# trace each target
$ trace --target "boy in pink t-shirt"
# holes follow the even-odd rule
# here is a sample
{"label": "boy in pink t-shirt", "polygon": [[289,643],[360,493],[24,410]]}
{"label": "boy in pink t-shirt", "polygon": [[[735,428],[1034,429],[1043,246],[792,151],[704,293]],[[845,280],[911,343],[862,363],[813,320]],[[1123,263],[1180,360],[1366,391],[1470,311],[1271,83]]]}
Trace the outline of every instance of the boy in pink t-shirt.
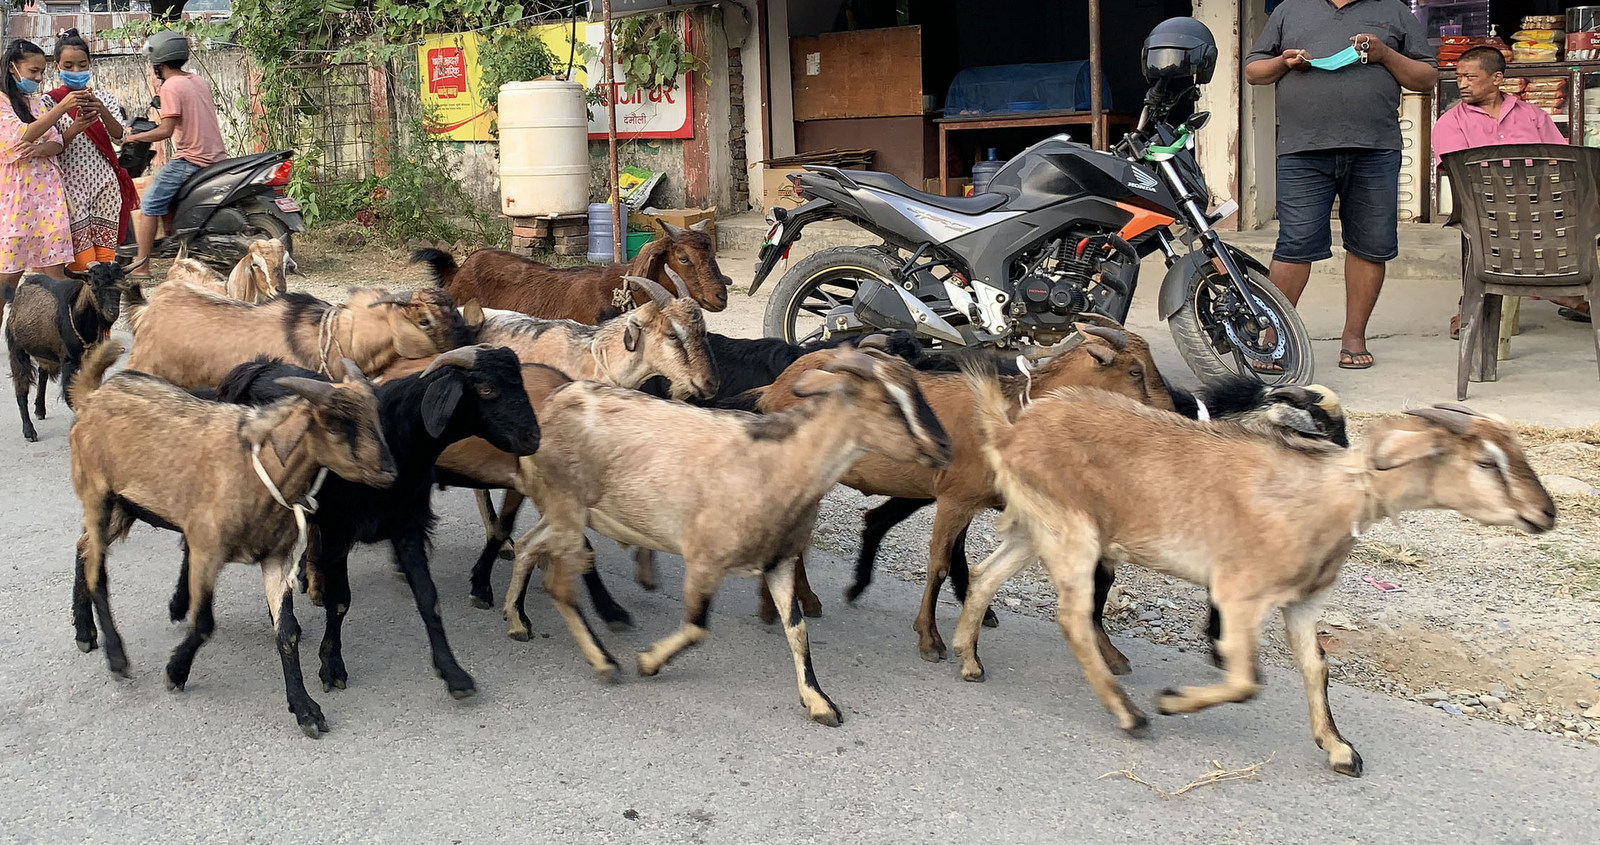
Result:
{"label": "boy in pink t-shirt", "polygon": [[188,40],[182,33],[168,31],[155,34],[146,42],[145,49],[155,74],[160,80],[161,121],[157,127],[145,132],[128,135],[124,140],[155,142],[173,138],[175,155],[157,172],[142,196],[140,208],[142,214],[134,228],[139,251],[128,269],[131,277],[148,278],[148,260],[155,241],[157,222],[169,216],[173,199],[189,177],[202,168],[227,158],[210,83],[206,79],[181,70],[189,56]]}

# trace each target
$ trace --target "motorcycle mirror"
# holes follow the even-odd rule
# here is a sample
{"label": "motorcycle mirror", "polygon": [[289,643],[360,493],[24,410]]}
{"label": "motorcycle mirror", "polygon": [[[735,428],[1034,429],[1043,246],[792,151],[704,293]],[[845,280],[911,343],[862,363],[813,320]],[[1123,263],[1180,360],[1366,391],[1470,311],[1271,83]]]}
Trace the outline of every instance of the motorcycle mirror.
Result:
{"label": "motorcycle mirror", "polygon": [[1184,123],[1185,128],[1192,133],[1197,132],[1207,124],[1211,113],[1204,111],[1193,113]]}

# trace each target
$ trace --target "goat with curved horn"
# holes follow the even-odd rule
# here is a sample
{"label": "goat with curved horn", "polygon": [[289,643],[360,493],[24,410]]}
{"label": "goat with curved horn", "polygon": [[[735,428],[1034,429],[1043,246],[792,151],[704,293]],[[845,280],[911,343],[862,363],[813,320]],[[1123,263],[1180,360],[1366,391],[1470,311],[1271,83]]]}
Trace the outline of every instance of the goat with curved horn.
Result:
{"label": "goat with curved horn", "polygon": [[436,357],[421,374],[424,377],[444,367],[451,366],[463,369],[472,369],[476,362],[477,356],[482,352],[493,347],[488,344],[477,344],[470,346],[460,347],[448,351]]}
{"label": "goat with curved horn", "polygon": [[370,304],[369,307],[375,307],[388,304],[405,306],[411,304],[415,294],[413,291],[403,291],[395,293],[389,293],[379,298]]}
{"label": "goat with curved horn", "polygon": [[1474,417],[1456,410],[1436,406],[1434,407],[1409,410],[1405,414],[1419,417],[1442,426],[1455,435],[1466,435],[1473,425]]}
{"label": "goat with curved horn", "polygon": [[1115,329],[1102,326],[1077,324],[1078,330],[1086,335],[1093,335],[1106,341],[1115,349],[1119,351],[1126,349],[1128,340],[1126,332],[1120,329]]}
{"label": "goat with curved horn", "polygon": [[832,361],[820,367],[823,371],[855,375],[864,379],[872,379],[876,377],[875,372],[876,362],[870,355],[857,351],[851,351],[840,355]]}
{"label": "goat with curved horn", "polygon": [[684,279],[668,264],[663,263],[662,268],[667,275],[672,281],[677,291],[677,295],[682,298],[693,298],[688,288]]}
{"label": "goat with curved horn", "polygon": [[341,361],[345,377],[360,381],[368,381],[364,373],[354,361],[348,358],[342,358]]}
{"label": "goat with curved horn", "polygon": [[629,284],[648,293],[658,307],[664,307],[671,303],[673,297],[665,288],[655,281],[637,276],[627,275],[622,278]]}

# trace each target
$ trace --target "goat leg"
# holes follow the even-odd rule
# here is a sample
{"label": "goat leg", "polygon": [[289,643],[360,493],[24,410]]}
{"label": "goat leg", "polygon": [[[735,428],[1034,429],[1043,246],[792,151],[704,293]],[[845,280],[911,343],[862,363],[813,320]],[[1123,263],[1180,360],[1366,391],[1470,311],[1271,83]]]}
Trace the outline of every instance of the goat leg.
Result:
{"label": "goat leg", "polygon": [[190,582],[191,565],[190,556],[190,549],[186,539],[180,536],[180,545],[182,556],[182,561],[176,585],[172,596],[169,600],[169,617],[172,622],[184,621],[189,617],[192,597]]}
{"label": "goat leg", "polygon": [[[970,527],[970,523],[958,533],[951,547],[949,572],[952,591],[959,602],[965,604],[970,579],[968,558],[966,552],[966,541]],[[983,621],[985,627],[998,627],[998,619],[991,607],[986,609]]]}
{"label": "goat leg", "polygon": [[200,567],[193,567],[189,546],[185,541],[183,570],[186,613],[192,608],[187,636],[173,651],[164,673],[164,682],[168,690],[183,691],[189,678],[193,661],[199,648],[210,639],[214,631],[213,599],[216,581],[222,562],[210,559],[202,560]]}
{"label": "goat leg", "polygon": [[490,581],[497,557],[503,557],[507,543],[511,538],[518,512],[525,497],[515,490],[507,490],[501,509],[496,513],[489,491],[475,491],[486,532],[485,544],[472,569],[469,591],[469,601],[472,606],[482,609],[492,608],[494,604],[493,590]]}
{"label": "goat leg", "polygon": [[656,675],[663,666],[684,650],[702,642],[708,634],[708,619],[712,599],[720,583],[724,569],[720,567],[709,567],[700,562],[685,559],[684,620],[678,631],[653,643],[648,650],[637,655],[636,663],[639,674],[646,677]]}
{"label": "goat leg", "polygon": [[[38,441],[38,435],[28,414],[28,392],[31,385],[34,372],[34,365],[30,356],[20,346],[15,338],[8,337],[11,374],[22,423],[23,435],[28,442]],[[41,371],[39,378],[41,403],[39,407],[42,411],[43,384],[45,380]],[[38,417],[41,421],[44,417],[41,412]]]}
{"label": "goat leg", "polygon": [[1257,596],[1233,598],[1225,588],[1220,596],[1213,594],[1221,614],[1222,634],[1215,647],[1223,662],[1225,678],[1220,684],[1164,690],[1156,696],[1157,711],[1166,715],[1195,712],[1221,703],[1246,701],[1254,697],[1260,688],[1256,662],[1260,626],[1263,616],[1270,608],[1270,603]]}
{"label": "goat leg", "polygon": [[[582,580],[597,613],[610,630],[617,632],[628,630],[633,627],[631,615],[612,597],[596,569],[591,566],[581,576]],[[592,560],[594,550],[586,537],[584,541],[586,555]]]}
{"label": "goat leg", "polygon": [[654,550],[642,547],[634,548],[635,572],[636,582],[644,589],[648,591],[656,591],[659,587],[659,583],[655,561]]}
{"label": "goat leg", "polygon": [[287,704],[303,733],[312,738],[318,738],[320,733],[329,731],[328,724],[318,705],[309,695],[305,687],[299,657],[299,642],[301,631],[293,611],[293,586],[285,571],[285,561],[280,558],[272,558],[260,562],[264,589],[274,628],[283,671]]}
{"label": "goat leg", "polygon": [[1325,655],[1316,635],[1316,624],[1320,603],[1314,600],[1306,600],[1283,607],[1287,640],[1304,681],[1311,718],[1313,736],[1318,746],[1327,752],[1330,767],[1342,774],[1359,778],[1363,769],[1362,759],[1350,743],[1343,738],[1334,723],[1327,697],[1328,669]]}
{"label": "goat leg", "polygon": [[803,554],[796,560],[794,577],[795,595],[806,617],[817,618],[823,615],[820,600],[809,585]]}
{"label": "goat leg", "polygon": [[86,581],[84,544],[86,539],[80,539],[76,547],[73,598],[73,613],[75,633],[75,640],[80,651],[86,653],[98,648],[98,641],[93,614],[93,601]]}
{"label": "goat leg", "polygon": [[[571,565],[558,558],[547,569],[544,581],[545,588],[578,644],[599,680],[608,683],[618,680],[620,666],[602,643],[576,605],[574,584],[567,567]],[[580,553],[578,559],[592,568],[592,562],[583,558],[585,551]]]}
{"label": "goat leg", "polygon": [[39,374],[39,382],[36,389],[34,405],[34,411],[36,419],[43,420],[46,418],[46,389],[48,381],[41,370]]}
{"label": "goat leg", "polygon": [[949,571],[950,551],[956,537],[975,515],[976,510],[966,503],[948,498],[938,501],[929,546],[929,559],[923,599],[913,626],[918,636],[918,649],[923,659],[932,662],[943,661],[947,655],[946,648],[937,628],[936,611],[938,597]]}
{"label": "goat leg", "polygon": [[980,565],[976,572],[977,580],[973,583],[962,609],[954,637],[954,650],[962,662],[961,673],[964,680],[978,682],[985,680],[985,673],[977,653],[977,643],[983,617],[982,610],[989,607],[998,591],[1010,578],[1033,560],[1035,556],[1023,536],[1015,532],[1005,534],[1000,545]]}
{"label": "goat leg", "polygon": [[[85,531],[78,543],[77,551],[80,559],[84,590],[90,598],[104,643],[108,667],[112,673],[125,678],[130,677],[129,666],[121,637],[115,626],[109,603],[108,577],[104,566],[113,506],[109,495],[102,497],[89,497],[99,505],[93,510],[86,506],[84,523]],[[79,647],[86,652],[83,639],[80,634]]]}
{"label": "goat leg", "polygon": [[856,563],[853,583],[846,589],[847,602],[855,602],[872,581],[874,564],[883,540],[888,532],[934,501],[928,500],[893,497],[882,504],[869,510],[865,515],[861,539],[861,547]]}
{"label": "goat leg", "polygon": [[1105,631],[1103,622],[1105,606],[1114,583],[1115,575],[1115,561],[1102,559],[1094,571],[1094,592],[1092,602],[1092,621],[1095,631],[1097,645],[1113,675],[1127,675],[1131,673],[1131,667],[1126,657],[1111,642]]}
{"label": "goat leg", "polygon": [[433,664],[440,677],[444,679],[451,696],[457,699],[465,698],[477,693],[472,677],[460,667],[450,649],[443,626],[437,592],[429,570],[424,536],[418,531],[392,541],[396,559],[404,572],[429,637]]}
{"label": "goat leg", "polygon": [[321,572],[323,604],[326,615],[325,634],[319,648],[320,667],[319,676],[325,692],[347,688],[348,674],[342,658],[342,625],[351,601],[351,594],[348,575],[348,546],[343,553],[332,555],[319,555],[318,566]]}
{"label": "goat leg", "polygon": [[[62,396],[70,409],[74,408],[74,401],[71,392],[72,380],[75,376],[80,364],[77,356],[69,354],[64,356],[58,371],[58,378]],[[39,409],[43,407],[40,402]]]}
{"label": "goat leg", "polygon": [[784,608],[783,623],[795,664],[801,704],[806,707],[812,720],[830,727],[836,727],[843,723],[843,713],[820,688],[811,658],[806,624],[803,617],[801,603],[796,591],[796,568],[799,564],[799,555],[779,559],[775,565],[766,571],[764,579],[776,603]]}
{"label": "goat leg", "polygon": [[1058,592],[1057,620],[1063,634],[1090,684],[1108,711],[1116,717],[1122,730],[1133,735],[1141,735],[1148,724],[1148,718],[1134,705],[1124,689],[1112,674],[1098,645],[1093,619],[1094,594],[1093,581],[1095,571],[1099,568],[1100,550],[1093,526],[1086,524],[1053,527],[1061,533],[1047,540],[1049,546],[1041,551],[1042,561]]}

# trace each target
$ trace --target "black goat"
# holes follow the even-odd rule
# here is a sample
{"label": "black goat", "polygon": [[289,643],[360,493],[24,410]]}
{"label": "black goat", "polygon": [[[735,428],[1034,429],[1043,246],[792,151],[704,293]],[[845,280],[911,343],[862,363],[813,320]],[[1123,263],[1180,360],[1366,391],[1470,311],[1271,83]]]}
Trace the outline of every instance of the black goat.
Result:
{"label": "black goat", "polygon": [[28,393],[36,378],[38,387],[34,410],[38,420],[46,419],[45,390],[47,381],[58,377],[67,406],[71,407],[70,383],[88,348],[101,341],[118,318],[124,285],[122,268],[114,262],[102,262],[91,265],[86,280],[70,279],[58,280],[42,275],[28,276],[16,289],[7,288],[4,295],[11,308],[4,333],[9,350],[10,366],[25,439],[37,442],[38,436],[27,409]]}
{"label": "black goat", "polygon": [[[380,424],[396,464],[397,478],[392,488],[377,489],[330,476],[317,498],[320,506],[311,518],[314,539],[308,550],[308,570],[320,575],[328,625],[320,651],[323,689],[345,688],[348,676],[342,659],[341,628],[351,600],[347,558],[353,544],[388,541],[408,582],[429,637],[433,662],[452,696],[460,699],[476,692],[473,680],[458,664],[449,647],[443,627],[437,593],[428,565],[429,538],[436,519],[430,500],[435,461],[448,445],[467,438],[482,437],[496,448],[520,457],[534,453],[539,446],[539,429],[523,383],[518,359],[508,348],[462,347],[440,355],[424,372],[377,385]],[[258,360],[235,367],[216,391],[219,400],[252,405],[269,404],[286,394],[275,380],[287,376],[323,379],[314,372],[273,360]],[[189,597],[185,570],[168,608],[175,621],[187,615]]]}

